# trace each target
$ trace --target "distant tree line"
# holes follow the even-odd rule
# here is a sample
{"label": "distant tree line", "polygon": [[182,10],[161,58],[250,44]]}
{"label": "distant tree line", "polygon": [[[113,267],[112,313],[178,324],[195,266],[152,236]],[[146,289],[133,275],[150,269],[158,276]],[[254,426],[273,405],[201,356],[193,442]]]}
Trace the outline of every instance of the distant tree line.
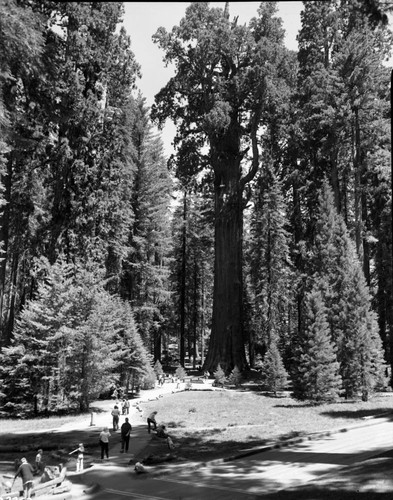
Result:
{"label": "distant tree line", "polygon": [[[87,408],[92,400],[119,384],[127,389],[152,382],[154,364],[167,364],[170,343],[178,346],[173,362],[183,366],[186,359],[237,384],[242,374],[257,367],[266,386],[275,392],[290,378],[295,397],[318,401],[369,394],[386,385],[387,368],[393,364],[392,269],[392,206],[389,121],[390,69],[385,66],[393,38],[378,2],[337,0],[303,2],[298,53],[285,49],[282,22],[276,15],[276,2],[261,2],[256,16],[245,26],[230,17],[230,6],[211,8],[207,2],[191,2],[181,23],[169,32],[160,27],[152,38],[163,51],[165,61],[175,63],[176,73],[157,95],[151,111],[137,88],[140,66],[131,49],[131,40],[122,26],[123,2],[54,2],[50,0],[6,0],[0,4],[0,245],[0,381],[1,412],[11,415]],[[160,136],[153,128],[169,118],[176,124],[175,153],[167,161]]]}

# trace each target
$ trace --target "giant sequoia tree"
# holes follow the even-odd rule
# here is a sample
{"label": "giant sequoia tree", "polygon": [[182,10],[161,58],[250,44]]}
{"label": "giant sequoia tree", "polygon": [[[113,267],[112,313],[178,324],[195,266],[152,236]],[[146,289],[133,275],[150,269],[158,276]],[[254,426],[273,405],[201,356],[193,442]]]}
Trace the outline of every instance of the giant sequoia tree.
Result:
{"label": "giant sequoia tree", "polygon": [[208,2],[194,2],[188,7],[184,19],[169,33],[161,27],[154,36],[154,40],[165,52],[165,62],[176,64],[176,73],[156,97],[156,104],[153,108],[153,116],[163,121],[169,116],[177,126],[176,144],[198,156],[198,161],[191,162],[186,166],[197,165],[194,174],[202,172],[213,176],[214,188],[215,228],[214,294],[213,303],[212,332],[205,367],[213,372],[219,364],[227,370],[237,366],[242,370],[246,365],[243,330],[243,311],[242,242],[244,195],[245,189],[258,170],[260,161],[258,147],[260,128],[266,118],[265,112],[275,99],[275,93],[280,84],[280,68],[285,58],[281,21],[273,16],[276,10],[274,2],[262,3],[258,11],[258,17],[251,20],[248,27],[229,20],[228,3],[225,9],[209,8]]}

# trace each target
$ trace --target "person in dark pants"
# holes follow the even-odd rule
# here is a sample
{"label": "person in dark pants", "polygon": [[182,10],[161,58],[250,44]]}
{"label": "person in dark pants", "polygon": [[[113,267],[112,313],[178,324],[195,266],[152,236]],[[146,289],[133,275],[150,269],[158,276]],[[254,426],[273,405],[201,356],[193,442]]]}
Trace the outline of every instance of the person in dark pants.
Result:
{"label": "person in dark pants", "polygon": [[157,411],[155,411],[151,413],[147,419],[148,429],[149,434],[151,431],[151,425],[155,426],[154,427],[153,430],[155,430],[157,429],[157,425],[155,417],[156,417]]}
{"label": "person in dark pants", "polygon": [[34,470],[32,466],[28,463],[26,458],[21,458],[21,464],[18,469],[16,473],[13,481],[12,486],[18,476],[21,476],[23,484],[24,496],[25,500],[31,500],[31,492],[33,485],[33,478]]}
{"label": "person in dark pants", "polygon": [[108,429],[108,427],[104,427],[103,431],[100,434],[101,457],[101,461],[102,460],[104,459],[104,455],[105,453],[107,459],[109,459],[109,438],[111,435]]}
{"label": "person in dark pants", "polygon": [[132,427],[130,423],[128,418],[125,418],[125,422],[122,424],[121,429],[121,452],[128,452],[129,446],[130,434],[132,430]]}

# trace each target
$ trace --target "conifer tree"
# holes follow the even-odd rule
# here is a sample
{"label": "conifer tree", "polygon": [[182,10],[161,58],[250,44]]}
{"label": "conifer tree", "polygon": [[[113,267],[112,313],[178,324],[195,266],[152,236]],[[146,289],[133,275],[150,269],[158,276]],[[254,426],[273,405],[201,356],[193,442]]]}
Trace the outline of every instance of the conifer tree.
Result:
{"label": "conifer tree", "polygon": [[242,381],[242,374],[240,370],[235,366],[234,368],[229,375],[227,379],[228,383],[235,386],[236,387],[240,386]]}
{"label": "conifer tree", "polygon": [[186,376],[187,375],[186,371],[183,366],[182,366],[179,364],[175,372],[176,376],[179,380],[183,380]]}
{"label": "conifer tree", "polygon": [[156,361],[153,368],[156,375],[158,377],[164,373],[161,363],[159,360],[156,360]]}
{"label": "conifer tree", "polygon": [[264,357],[261,372],[261,378],[264,386],[268,391],[272,391],[276,395],[278,391],[283,390],[287,382],[289,376],[284,366],[280,352],[275,341],[272,341]]}
{"label": "conifer tree", "polygon": [[294,389],[294,395],[300,399],[305,399],[317,402],[330,401],[334,400],[338,397],[341,386],[341,378],[339,374],[339,363],[337,362],[336,349],[331,337],[331,333],[327,319],[327,312],[323,300],[322,294],[316,285],[306,296],[305,305],[305,330],[297,346],[297,364],[293,375]]}
{"label": "conifer tree", "polygon": [[165,319],[164,312],[169,301],[168,260],[171,248],[170,235],[170,196],[172,188],[172,182],[167,167],[161,138],[154,133],[144,98],[140,95],[129,104],[132,111],[129,126],[132,144],[133,186],[128,195],[133,214],[133,223],[127,232],[128,244],[127,252],[122,262],[122,271],[120,289],[121,296],[130,302],[142,337],[156,360],[161,358],[161,337]]}
{"label": "conifer tree", "polygon": [[[147,368],[143,363],[149,363],[148,357],[141,346],[137,331],[132,323],[132,318],[118,297],[111,296],[105,289],[105,270],[93,265],[87,270],[59,259],[51,266],[44,259],[37,268],[40,283],[36,298],[28,302],[18,321],[11,345],[2,349],[1,360],[2,403],[7,402],[6,408],[10,413],[15,414],[78,408],[86,412],[91,401],[111,386],[125,362],[124,356],[129,355],[126,368],[142,371]],[[138,362],[130,355],[138,349]]]}
{"label": "conifer tree", "polygon": [[214,375],[215,383],[222,386],[227,380],[225,373],[220,364],[219,364],[213,374]]}
{"label": "conifer tree", "polygon": [[[349,235],[344,220],[337,212],[334,206],[333,193],[326,180],[320,193],[319,209],[316,213],[315,242],[313,261],[314,274],[312,280],[322,295],[331,334],[331,338],[337,347],[337,356],[346,396],[351,397],[355,396],[361,391],[371,392],[383,382],[384,363],[380,337],[377,333],[377,320],[371,306],[371,297],[354,244]],[[373,362],[369,362],[372,355]]]}
{"label": "conifer tree", "polygon": [[282,186],[272,172],[265,172],[264,177],[260,178],[254,193],[254,204],[251,216],[247,257],[247,279],[252,311],[252,327],[254,340],[250,339],[251,346],[250,353],[257,348],[260,352],[266,351],[272,342],[281,347],[288,343],[289,333],[288,320],[290,304],[292,300],[290,284],[294,278],[289,258],[290,236],[287,230],[288,222],[285,214],[286,210],[283,196],[281,192]]}

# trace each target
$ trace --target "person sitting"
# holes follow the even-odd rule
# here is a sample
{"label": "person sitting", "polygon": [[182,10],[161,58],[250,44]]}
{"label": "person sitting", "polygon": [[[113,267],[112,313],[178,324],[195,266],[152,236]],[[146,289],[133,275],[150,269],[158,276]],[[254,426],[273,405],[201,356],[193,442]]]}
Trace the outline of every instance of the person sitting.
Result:
{"label": "person sitting", "polygon": [[157,427],[156,432],[157,437],[162,438],[167,438],[168,436],[167,432],[166,431],[166,426],[162,424],[161,424]]}

